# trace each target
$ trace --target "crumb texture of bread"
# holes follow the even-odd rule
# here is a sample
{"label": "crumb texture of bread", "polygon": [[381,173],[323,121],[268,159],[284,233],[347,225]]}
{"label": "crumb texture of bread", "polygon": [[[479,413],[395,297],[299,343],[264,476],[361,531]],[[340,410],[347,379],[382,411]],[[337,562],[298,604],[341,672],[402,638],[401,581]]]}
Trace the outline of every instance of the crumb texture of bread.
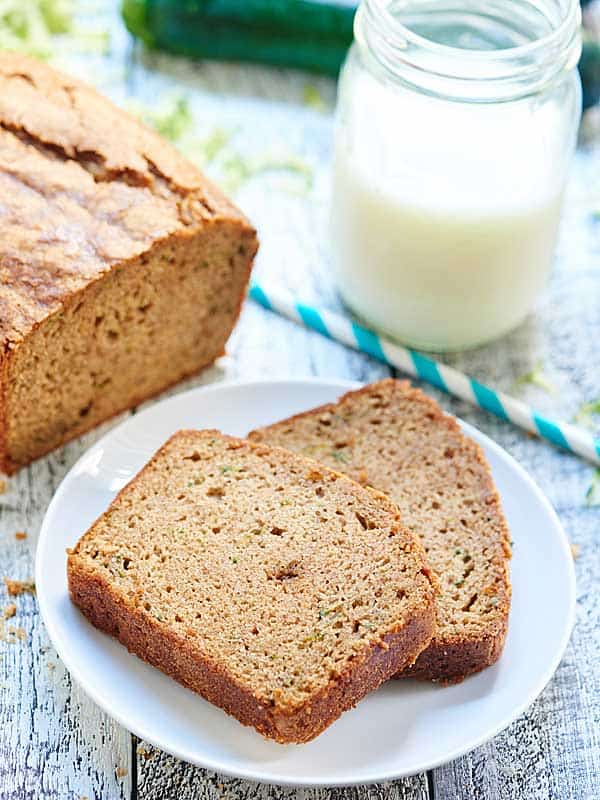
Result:
{"label": "crumb texture of bread", "polygon": [[71,598],[95,626],[117,637],[128,649],[266,736],[281,742],[307,742],[399,669],[412,664],[431,639],[435,622],[435,592],[419,540],[399,523],[398,510],[387,498],[297,454],[228,437],[213,431],[183,431],[173,436],[123,491],[68,555],[68,575]]}
{"label": "crumb texture of bread", "polygon": [[339,401],[250,433],[250,440],[271,443],[313,458],[387,494],[399,507],[403,524],[419,535],[442,591],[438,600],[437,633],[429,646],[405,675],[449,683],[455,682],[494,663],[501,654],[507,630],[511,593],[509,580],[510,536],[486,459],[478,445],[463,434],[457,422],[442,411],[433,400],[407,382],[387,379],[346,394]]}
{"label": "crumb texture of bread", "polygon": [[222,352],[240,311],[257,245],[256,233],[241,213],[188,161],[160,137],[84,84],[28,57],[4,52],[0,57],[0,295],[0,466],[9,473],[106,419],[211,364]]}

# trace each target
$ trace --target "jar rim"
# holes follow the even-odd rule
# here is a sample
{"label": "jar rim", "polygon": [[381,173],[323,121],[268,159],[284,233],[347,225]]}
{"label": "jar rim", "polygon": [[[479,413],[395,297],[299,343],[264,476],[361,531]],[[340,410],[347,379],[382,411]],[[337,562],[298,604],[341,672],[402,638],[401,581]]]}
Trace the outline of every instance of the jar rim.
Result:
{"label": "jar rim", "polygon": [[505,48],[490,50],[467,49],[439,43],[417,33],[402,23],[389,9],[389,0],[365,0],[364,6],[372,6],[381,14],[390,30],[400,34],[409,42],[413,43],[423,49],[435,50],[451,57],[460,54],[461,58],[470,59],[474,61],[494,59],[514,59],[538,49],[551,48],[555,43],[563,41],[571,33],[574,26],[579,27],[581,20],[581,8],[579,0],[567,0],[566,9],[558,25],[546,34],[529,42]]}
{"label": "jar rim", "polygon": [[[480,102],[491,102],[530,94],[551,81],[560,73],[575,66],[581,52],[581,9],[579,0],[558,0],[557,21],[548,19],[552,29],[527,42],[496,49],[471,49],[441,43],[414,31],[391,12],[389,0],[362,0],[355,18],[355,37],[359,45],[364,44],[390,77],[413,84],[427,93]],[[529,0],[531,7],[539,9],[539,3]],[[436,89],[432,84],[435,80],[440,84]],[[480,88],[474,91],[475,83]]]}

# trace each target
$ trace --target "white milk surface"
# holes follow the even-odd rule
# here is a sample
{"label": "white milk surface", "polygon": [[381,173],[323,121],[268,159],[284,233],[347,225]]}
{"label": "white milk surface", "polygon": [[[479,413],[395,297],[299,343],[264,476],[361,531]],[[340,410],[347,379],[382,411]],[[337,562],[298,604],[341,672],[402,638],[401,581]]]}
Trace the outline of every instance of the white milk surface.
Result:
{"label": "white milk surface", "polygon": [[335,148],[332,212],[332,244],[339,289],[347,304],[371,325],[413,346],[434,349],[459,349],[479,344],[511,330],[531,311],[550,271],[558,224],[564,175],[560,164],[553,170],[552,157],[561,128],[555,105],[540,108],[531,98],[512,104],[470,106],[423,96],[407,90],[384,87],[364,71],[351,74],[342,92],[352,92],[351,102],[342,101]]}

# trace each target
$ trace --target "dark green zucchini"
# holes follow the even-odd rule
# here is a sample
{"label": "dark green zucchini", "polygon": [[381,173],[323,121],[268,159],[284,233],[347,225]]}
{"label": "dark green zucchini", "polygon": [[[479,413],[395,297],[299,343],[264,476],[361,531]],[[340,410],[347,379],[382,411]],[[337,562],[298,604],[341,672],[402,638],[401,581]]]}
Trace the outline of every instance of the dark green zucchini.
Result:
{"label": "dark green zucchini", "polygon": [[128,29],[149,46],[192,57],[225,60],[256,61],[273,65],[293,67],[336,76],[352,39],[352,27],[356,4],[345,2],[319,2],[315,0],[123,0],[123,15]]}
{"label": "dark green zucchini", "polygon": [[579,65],[583,88],[583,103],[584,109],[600,102],[600,0],[582,0],[584,25],[583,26],[583,46],[581,59]]}
{"label": "dark green zucchini", "polygon": [[[260,62],[278,66],[292,67],[329,75],[337,75],[352,39],[353,18],[357,3],[349,0],[123,0],[123,15],[128,29],[148,46],[196,58]],[[584,27],[584,44],[580,67],[586,108],[600,100],[600,39]],[[598,0],[583,3],[587,14]]]}

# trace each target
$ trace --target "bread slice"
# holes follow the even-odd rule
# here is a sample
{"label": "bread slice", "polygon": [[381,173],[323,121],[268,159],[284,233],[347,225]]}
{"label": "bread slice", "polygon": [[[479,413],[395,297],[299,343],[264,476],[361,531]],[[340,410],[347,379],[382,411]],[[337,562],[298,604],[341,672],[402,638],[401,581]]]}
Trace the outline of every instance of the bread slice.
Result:
{"label": "bread slice", "polygon": [[385,497],[301,456],[207,431],[182,431],[173,436],[120,494],[68,555],[68,575],[71,598],[95,626],[117,637],[131,651],[266,736],[281,742],[304,742],[312,739],[347,709],[397,671],[412,663],[432,637],[435,615],[434,590],[418,539],[400,525],[397,508]]}
{"label": "bread slice", "polygon": [[400,508],[402,523],[418,533],[427,553],[428,561],[442,588],[438,602],[437,632],[432,642],[405,675],[445,682],[457,682],[495,662],[501,654],[507,629],[510,600],[508,567],[510,555],[509,532],[486,460],[479,446],[463,434],[455,419],[444,414],[433,400],[405,382],[388,379],[349,393],[336,402],[250,433],[251,440],[273,444],[307,455],[387,494]]}
{"label": "bread slice", "polygon": [[28,57],[12,53],[0,53],[0,385],[0,470],[10,473],[92,427],[207,366],[220,356],[237,318],[257,245],[255,231],[241,213],[188,161],[153,132],[82,83]]}

